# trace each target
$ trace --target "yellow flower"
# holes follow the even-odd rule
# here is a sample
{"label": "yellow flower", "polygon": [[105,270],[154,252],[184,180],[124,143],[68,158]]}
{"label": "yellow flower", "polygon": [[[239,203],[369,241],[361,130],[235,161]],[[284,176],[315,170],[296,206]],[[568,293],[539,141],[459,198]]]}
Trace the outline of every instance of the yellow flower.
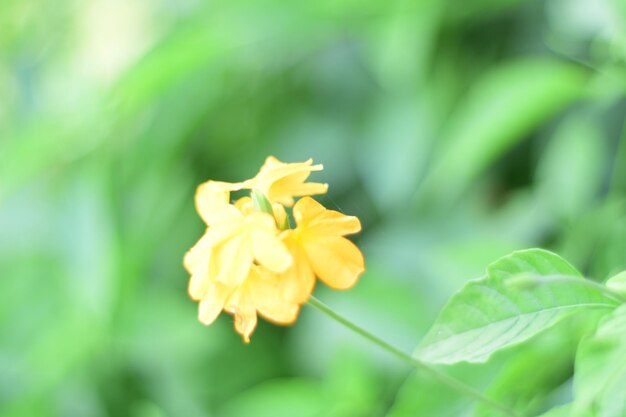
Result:
{"label": "yellow flower", "polygon": [[336,289],[347,289],[353,286],[364,269],[364,259],[359,249],[350,241],[343,236],[359,232],[361,228],[358,218],[327,209],[311,198],[303,197],[294,205],[293,212],[297,227],[283,233],[283,240],[291,253],[294,261],[291,267],[285,272],[281,274],[281,287],[285,298],[292,301],[302,303],[308,299],[315,283],[314,276],[319,278],[330,287]]}
{"label": "yellow flower", "polygon": [[[285,245],[278,237],[275,219],[267,213],[251,212],[245,215],[234,206],[228,205],[229,210],[224,210],[220,218],[220,222],[209,227],[198,243],[188,252],[188,256],[195,260],[196,252],[200,252],[209,257],[206,267],[210,278],[225,284],[238,285],[245,279],[253,262],[257,263],[275,272],[281,272],[290,266],[292,259]],[[193,269],[188,268],[189,272],[194,273]]]}
{"label": "yellow flower", "polygon": [[[291,264],[292,258],[283,242],[279,238],[275,220],[270,214],[251,211],[244,199],[238,201],[236,205],[227,204],[228,197],[220,194],[199,193],[203,216],[210,225],[203,236],[185,256],[183,265],[191,275],[189,286],[189,293],[192,299],[199,301],[199,320],[206,325],[211,324],[223,309],[234,314],[236,327],[247,341],[255,325],[257,309],[268,318],[281,323],[292,317],[291,321],[296,318],[298,306],[291,303],[279,304],[271,300],[275,307],[267,306],[268,295],[272,293],[267,287],[274,284],[275,278],[267,279],[268,274],[285,271]],[[261,283],[261,275],[266,277]]]}
{"label": "yellow flower", "polygon": [[[279,281],[276,275],[267,270],[256,265],[252,265],[245,280],[240,285],[230,285],[208,279],[206,270],[202,273],[202,261],[197,256],[201,251],[192,249],[186,259],[186,266],[194,266],[198,274],[193,276],[190,281],[189,292],[193,299],[199,301],[199,320],[204,324],[209,325],[216,319],[222,310],[232,314],[235,318],[235,328],[243,337],[247,344],[250,340],[250,336],[256,326],[257,320],[257,312],[267,319],[277,324],[286,325],[294,322],[299,312],[299,304],[287,301],[280,296]],[[199,264],[191,264],[196,260],[200,260]],[[193,262],[190,258],[195,258]]]}
{"label": "yellow flower", "polygon": [[259,189],[270,201],[289,206],[293,205],[295,197],[323,194],[327,192],[328,185],[321,183],[305,183],[312,171],[319,171],[323,169],[323,164],[312,165],[312,159],[299,163],[285,163],[280,161],[274,157],[270,156],[266,160],[257,175],[246,184],[247,188]]}
{"label": "yellow flower", "polygon": [[[189,286],[190,297],[199,302],[199,320],[206,325],[211,324],[223,310],[234,316],[235,328],[247,343],[256,325],[258,314],[275,323],[288,324],[296,320],[300,306],[308,300],[314,287],[316,276],[332,288],[347,289],[354,284],[364,269],[363,256],[357,247],[343,236],[360,231],[361,226],[358,218],[327,209],[307,195],[326,193],[327,184],[305,182],[312,171],[322,170],[322,165],[313,165],[311,160],[300,163],[283,163],[270,156],[255,178],[239,183],[208,181],[198,187],[195,198],[196,209],[208,227],[203,236],[185,255],[183,264],[191,275]],[[294,205],[294,197],[304,196],[293,206],[293,214],[297,227],[292,230],[285,206]],[[251,197],[240,197],[234,204],[230,203],[231,192],[252,189]]]}
{"label": "yellow flower", "polygon": [[[327,192],[328,185],[324,183],[305,183],[311,172],[323,170],[323,164],[312,165],[312,158],[304,162],[292,163],[284,163],[270,155],[255,177],[244,182],[232,183],[217,181],[207,181],[199,186],[196,195],[196,202],[203,197],[216,195],[222,198],[231,192],[245,189],[258,190],[272,202],[287,206],[292,206],[296,197],[323,194]],[[212,211],[205,200],[196,206],[203,218],[207,221],[201,210],[206,213]]]}

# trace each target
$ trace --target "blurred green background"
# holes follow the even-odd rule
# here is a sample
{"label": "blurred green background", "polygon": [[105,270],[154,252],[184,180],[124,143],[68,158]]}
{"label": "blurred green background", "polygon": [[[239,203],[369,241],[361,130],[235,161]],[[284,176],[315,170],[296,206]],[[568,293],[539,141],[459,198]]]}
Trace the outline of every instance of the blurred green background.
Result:
{"label": "blurred green background", "polygon": [[[319,285],[315,294],[339,311],[408,352],[414,348],[449,295],[469,279],[480,276],[489,262],[515,249],[540,246],[555,250],[598,281],[626,268],[626,145],[623,133],[626,104],[626,4],[621,0],[487,0],[343,1],[3,0],[0,4],[0,416],[263,417],[462,416],[471,410],[463,398],[412,374],[407,367],[305,306],[296,325],[286,328],[260,323],[249,346],[242,343],[226,313],[210,328],[196,320],[196,305],[187,296],[182,256],[202,234],[203,226],[192,205],[195,186],[208,179],[239,181],[254,175],[268,154],[290,162],[312,158],[326,167],[311,178],[330,183],[330,194],[319,199],[327,207],[360,217],[365,230],[355,239],[366,255],[367,271],[351,292],[331,292]],[[533,360],[557,359],[561,372],[526,381],[529,386],[546,388],[532,397],[538,408],[567,400],[572,354],[547,339],[522,352]],[[525,365],[501,367],[511,356],[504,355],[480,370],[481,386],[497,394],[498,381],[522,376]],[[461,377],[478,373],[462,366],[449,370]]]}

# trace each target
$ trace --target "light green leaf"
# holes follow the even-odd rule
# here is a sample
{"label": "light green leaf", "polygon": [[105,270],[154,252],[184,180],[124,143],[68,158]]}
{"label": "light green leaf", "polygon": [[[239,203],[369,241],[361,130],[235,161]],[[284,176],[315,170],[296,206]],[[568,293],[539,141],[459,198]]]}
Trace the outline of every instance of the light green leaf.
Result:
{"label": "light green leaf", "polygon": [[626,296],[626,271],[622,271],[622,272],[612,277],[606,282],[606,286],[611,290],[621,295]]}
{"label": "light green leaf", "polygon": [[576,361],[574,385],[574,392],[575,398],[572,415],[576,417],[585,417],[589,415],[596,417],[622,417],[626,415],[626,305],[616,310],[602,322],[595,334],[582,342],[580,346]]}
{"label": "light green leaf", "polygon": [[[471,399],[462,395],[448,386],[436,380],[422,372],[413,372],[406,380],[398,392],[393,405],[385,417],[413,417],[417,416],[440,417],[450,417],[469,416],[469,412],[473,407]],[[470,385],[479,389],[487,385],[492,378],[500,363],[483,365],[460,363],[445,369],[448,374]]]}
{"label": "light green leaf", "polygon": [[[608,143],[596,118],[583,112],[574,112],[561,123],[546,148],[542,153],[537,172],[538,186],[537,191],[546,210],[560,218],[576,220],[580,214],[588,211],[603,186]],[[563,169],[564,163],[577,168],[571,170]]]}
{"label": "light green leaf", "polygon": [[546,413],[542,415],[538,417],[570,417],[571,408],[570,404],[554,408]]}
{"label": "light green leaf", "polygon": [[470,282],[448,302],[416,351],[416,355],[420,360],[432,363],[450,364],[463,361],[472,362],[484,362],[495,352],[522,342],[532,337],[573,313],[595,309],[612,309],[620,302],[599,285],[583,279],[575,268],[557,255],[541,249],[530,249],[512,253],[489,266],[486,277]]}
{"label": "light green leaf", "polygon": [[444,142],[434,163],[431,173],[424,184],[422,199],[454,199],[486,168],[495,160],[525,138],[528,133],[557,112],[581,96],[584,86],[585,76],[576,66],[548,60],[520,60],[506,63],[483,75],[474,85],[467,96],[459,105],[458,109],[449,122],[448,129],[444,134]]}
{"label": "light green leaf", "polygon": [[[571,401],[571,380],[575,355],[581,338],[594,332],[598,322],[606,313],[599,309],[591,314],[578,315],[556,325],[548,332],[544,332],[526,343],[496,356],[489,361],[489,367],[498,364],[500,371],[496,378],[491,379],[489,386],[484,392],[486,396],[514,410],[522,416],[536,416],[543,412],[547,412],[551,406]],[[499,417],[502,415],[478,402],[473,417]],[[549,366],[537,366],[537,364],[549,364]],[[481,370],[486,364],[480,364]]]}
{"label": "light green leaf", "polygon": [[264,382],[240,394],[228,403],[221,411],[220,415],[231,417],[246,416],[269,417],[282,417],[292,416],[313,417],[321,415],[324,407],[324,395],[321,384],[309,379],[299,378],[285,378]]}

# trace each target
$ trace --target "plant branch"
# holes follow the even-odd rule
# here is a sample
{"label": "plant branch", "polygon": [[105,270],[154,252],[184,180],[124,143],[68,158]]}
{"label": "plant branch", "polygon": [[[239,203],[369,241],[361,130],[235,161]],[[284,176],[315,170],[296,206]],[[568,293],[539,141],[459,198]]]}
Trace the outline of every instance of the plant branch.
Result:
{"label": "plant branch", "polygon": [[373,343],[404,362],[417,369],[424,372],[453,389],[489,406],[495,410],[500,411],[504,416],[513,417],[523,417],[507,406],[502,404],[487,397],[477,390],[429,365],[424,363],[409,355],[359,326],[353,323],[336,312],[312,295],[307,303],[339,323]]}

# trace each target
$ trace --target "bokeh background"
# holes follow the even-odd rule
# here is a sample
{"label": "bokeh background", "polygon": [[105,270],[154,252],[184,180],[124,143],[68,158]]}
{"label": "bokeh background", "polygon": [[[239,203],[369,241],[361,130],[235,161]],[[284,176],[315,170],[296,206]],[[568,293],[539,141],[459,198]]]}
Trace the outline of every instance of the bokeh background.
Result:
{"label": "bokeh background", "polygon": [[[480,276],[488,263],[513,250],[537,245],[557,251],[597,281],[626,268],[626,146],[623,134],[626,105],[626,4],[620,0],[470,0],[360,1],[44,0],[3,0],[0,4],[0,416],[368,417],[459,416],[469,407],[464,400],[420,376],[305,305],[296,325],[284,328],[260,322],[250,345],[244,345],[226,314],[209,328],[197,323],[195,304],[188,298],[182,256],[204,231],[193,205],[194,187],[209,178],[236,182],[254,175],[268,154],[290,162],[312,158],[326,167],[312,179],[330,183],[330,193],[319,200],[330,208],[359,216],[365,228],[355,239],[366,255],[367,271],[353,290],[333,293],[319,285],[315,294],[335,309],[407,351],[413,350],[449,295],[469,279]],[[572,358],[556,344],[561,373],[528,382],[555,390],[531,398],[538,409],[567,400]],[[498,378],[515,378],[517,371],[487,364],[478,374],[463,366],[449,370],[496,394]],[[523,351],[544,361],[549,348]]]}

